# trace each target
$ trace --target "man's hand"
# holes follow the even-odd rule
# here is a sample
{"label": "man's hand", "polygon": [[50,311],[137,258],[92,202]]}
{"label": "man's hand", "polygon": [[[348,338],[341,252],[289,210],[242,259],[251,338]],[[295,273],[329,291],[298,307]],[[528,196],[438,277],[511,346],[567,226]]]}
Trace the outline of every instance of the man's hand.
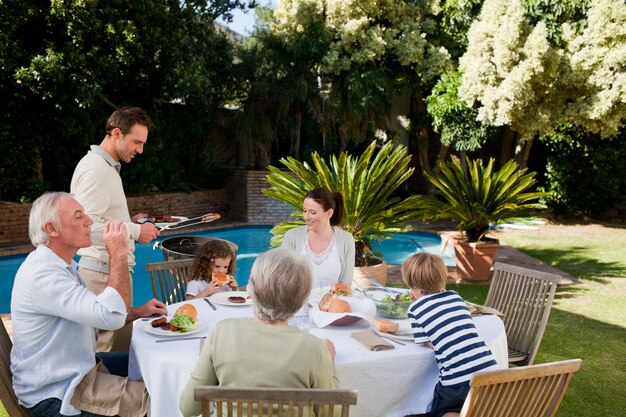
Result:
{"label": "man's hand", "polygon": [[111,220],[105,224],[103,234],[103,240],[110,257],[113,258],[117,256],[123,256],[125,261],[127,257],[128,244],[129,242],[126,227],[123,222]]}
{"label": "man's hand", "polygon": [[157,317],[167,315],[167,310],[165,304],[158,300],[154,298],[139,307],[129,309],[127,317],[127,323],[135,320],[139,318],[153,317]]}
{"label": "man's hand", "polygon": [[148,243],[155,239],[161,234],[154,224],[150,223],[141,223],[141,229],[139,237],[137,240],[142,243]]}

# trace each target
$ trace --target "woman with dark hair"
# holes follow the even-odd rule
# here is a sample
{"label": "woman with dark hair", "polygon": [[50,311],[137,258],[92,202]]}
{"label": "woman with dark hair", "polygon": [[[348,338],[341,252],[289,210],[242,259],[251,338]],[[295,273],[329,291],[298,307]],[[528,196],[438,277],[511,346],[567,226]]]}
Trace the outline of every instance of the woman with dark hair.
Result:
{"label": "woman with dark hair", "polygon": [[313,265],[313,287],[318,287],[322,280],[331,280],[351,285],[352,281],[355,258],[355,244],[353,236],[339,227],[343,220],[344,208],[344,200],[342,194],[338,192],[331,192],[324,188],[317,188],[309,192],[305,197],[303,204],[303,215],[306,225],[289,230],[285,235],[282,246],[287,247],[298,253],[303,255],[310,259]]}

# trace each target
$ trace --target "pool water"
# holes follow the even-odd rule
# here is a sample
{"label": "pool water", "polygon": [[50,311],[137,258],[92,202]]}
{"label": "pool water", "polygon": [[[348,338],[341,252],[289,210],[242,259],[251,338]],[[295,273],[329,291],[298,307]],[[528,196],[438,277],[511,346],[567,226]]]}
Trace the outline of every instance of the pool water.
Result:
{"label": "pool water", "polygon": [[[246,285],[251,267],[254,260],[258,255],[270,248],[271,226],[244,226],[240,227],[183,234],[187,236],[202,236],[222,238],[236,243],[239,247],[237,255],[237,266],[234,274],[240,287]],[[452,245],[448,245],[446,252],[441,254],[441,240],[439,236],[433,233],[409,232],[394,235],[391,239],[382,241],[375,245],[372,251],[381,253],[388,264],[401,264],[411,253],[426,251],[443,257],[447,266],[455,266],[455,257]],[[144,268],[146,263],[164,261],[161,249],[153,249],[154,242],[147,244],[136,243],[136,253],[137,262],[133,276],[133,293],[135,305],[140,305],[152,298],[152,289],[149,275]],[[10,298],[14,276],[27,254],[0,257],[0,292],[2,296],[0,300],[0,313],[10,313]],[[158,239],[159,242],[178,235],[169,235]]]}

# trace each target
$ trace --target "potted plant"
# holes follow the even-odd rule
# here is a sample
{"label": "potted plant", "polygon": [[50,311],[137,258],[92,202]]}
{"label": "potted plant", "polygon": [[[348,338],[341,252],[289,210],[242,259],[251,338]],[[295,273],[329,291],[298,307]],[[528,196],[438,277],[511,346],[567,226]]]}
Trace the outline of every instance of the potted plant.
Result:
{"label": "potted plant", "polygon": [[438,172],[425,175],[435,188],[435,195],[431,197],[421,197],[419,204],[424,214],[424,220],[454,220],[461,235],[451,238],[455,248],[457,273],[462,279],[478,281],[487,280],[499,242],[495,239],[486,236],[492,225],[518,220],[533,213],[536,209],[544,209],[545,205],[535,202],[546,193],[529,191],[536,182],[534,172],[527,173],[527,168],[520,169],[515,161],[510,160],[499,171],[494,171],[494,158],[490,159],[485,168],[481,160],[467,160],[467,169],[463,168],[459,162],[455,160],[441,164]]}
{"label": "potted plant", "polygon": [[[312,154],[313,166],[290,157],[279,160],[288,169],[285,171],[270,165],[267,180],[271,187],[262,191],[268,196],[291,205],[295,210],[292,215],[296,220],[276,224],[272,230],[272,245],[279,245],[286,231],[305,224],[302,218],[302,205],[307,192],[318,187],[324,187],[331,191],[342,192],[345,203],[345,211],[342,227],[353,235],[355,242],[355,278],[360,285],[371,285],[358,277],[374,277],[384,285],[387,278],[386,264],[372,253],[372,243],[377,240],[388,238],[395,233],[407,231],[411,229],[406,223],[420,218],[420,211],[417,205],[418,195],[402,199],[393,194],[412,174],[415,169],[407,167],[410,161],[406,147],[388,142],[377,150],[377,142],[372,142],[360,156],[353,156],[344,151],[338,156],[331,156],[328,163],[316,152]],[[359,268],[365,268],[365,272],[359,273]]]}

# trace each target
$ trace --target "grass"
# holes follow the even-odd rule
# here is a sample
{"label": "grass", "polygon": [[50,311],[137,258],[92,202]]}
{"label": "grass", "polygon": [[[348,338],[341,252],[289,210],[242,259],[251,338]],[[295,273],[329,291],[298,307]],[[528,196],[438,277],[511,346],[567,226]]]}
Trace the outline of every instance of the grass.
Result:
{"label": "grass", "polygon": [[[626,260],[624,249],[626,245],[626,228],[595,224],[562,224],[541,226],[538,231],[506,230],[497,236],[513,247],[578,278],[581,282],[575,285],[559,287],[544,336],[535,363],[541,363],[576,358],[584,360],[581,369],[576,373],[557,413],[557,417],[577,417],[614,416],[622,415],[626,407]],[[449,285],[470,302],[483,303],[488,290],[488,284],[466,285]],[[8,414],[0,406],[0,417],[4,417]]]}
{"label": "grass", "polygon": [[[584,360],[581,369],[575,374],[556,416],[594,417],[599,415],[612,416],[621,415],[626,408],[626,260],[624,253],[626,242],[626,228],[594,224],[570,224],[566,225],[546,225],[535,231],[508,230],[500,234],[499,238],[515,248],[580,279],[580,284],[559,287],[544,336],[535,363],[541,363],[576,358]],[[470,301],[480,303],[484,301],[488,289],[488,285],[457,285],[453,288]]]}

